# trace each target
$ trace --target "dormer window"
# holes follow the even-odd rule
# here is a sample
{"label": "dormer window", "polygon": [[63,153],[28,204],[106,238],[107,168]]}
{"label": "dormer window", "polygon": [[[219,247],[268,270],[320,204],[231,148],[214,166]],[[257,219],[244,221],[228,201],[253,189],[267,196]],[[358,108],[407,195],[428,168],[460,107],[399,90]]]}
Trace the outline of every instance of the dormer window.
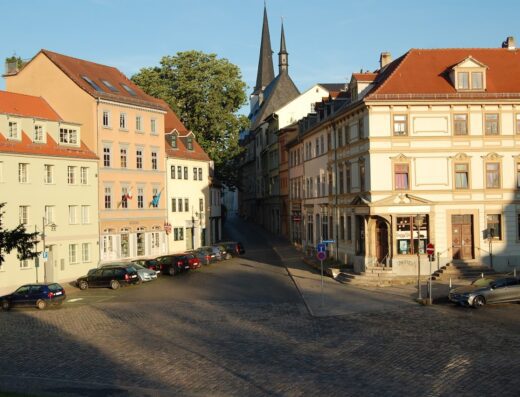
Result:
{"label": "dormer window", "polygon": [[487,67],[483,64],[470,57],[453,67],[451,74],[452,80],[457,90],[462,91],[484,91],[486,88],[486,74],[485,74]]}
{"label": "dormer window", "polygon": [[187,149],[189,150],[193,150],[193,139],[192,137],[188,137],[187,140]]}
{"label": "dormer window", "polygon": [[177,144],[177,135],[173,134],[170,134],[170,145],[172,148],[176,148],[178,147]]}

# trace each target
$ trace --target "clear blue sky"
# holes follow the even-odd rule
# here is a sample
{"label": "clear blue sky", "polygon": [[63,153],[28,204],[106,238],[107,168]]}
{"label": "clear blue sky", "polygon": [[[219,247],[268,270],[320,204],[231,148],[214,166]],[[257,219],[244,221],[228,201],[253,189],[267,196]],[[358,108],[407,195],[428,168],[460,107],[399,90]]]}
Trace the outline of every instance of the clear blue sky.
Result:
{"label": "clear blue sky", "polygon": [[[0,0],[4,12],[0,28],[0,56],[2,60],[15,53],[25,59],[33,56],[42,48],[117,67],[129,77],[143,67],[156,65],[162,56],[192,49],[215,53],[239,66],[250,94],[255,83],[259,51],[264,0],[45,0]],[[276,72],[280,37],[281,17],[284,21],[291,76],[302,92],[317,82],[345,82],[353,71],[376,69],[381,51],[390,51],[394,59],[410,48],[483,47],[499,47],[507,35],[514,35],[520,46],[520,1],[516,0],[429,0],[356,1],[344,0],[266,0]],[[2,79],[0,89],[5,87]]]}

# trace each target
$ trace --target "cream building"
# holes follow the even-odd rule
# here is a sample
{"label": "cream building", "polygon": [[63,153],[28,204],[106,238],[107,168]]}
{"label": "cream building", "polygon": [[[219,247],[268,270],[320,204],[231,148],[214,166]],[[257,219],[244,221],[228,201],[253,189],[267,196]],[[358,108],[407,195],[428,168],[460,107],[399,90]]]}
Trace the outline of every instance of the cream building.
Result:
{"label": "cream building", "polygon": [[[520,79],[520,63],[513,39],[508,38],[501,49],[449,49],[411,50],[392,62],[389,53],[382,53],[380,69],[373,73],[353,74],[349,89],[350,101],[315,126],[315,131],[327,131],[334,139],[333,149],[328,151],[328,169],[334,180],[334,188],[329,194],[328,209],[338,226],[334,234],[337,244],[331,252],[343,262],[354,264],[357,270],[383,267],[398,275],[417,275],[417,261],[421,263],[421,274],[429,273],[429,263],[425,250],[428,243],[435,245],[434,269],[450,261],[482,262],[502,271],[511,271],[520,253]],[[315,165],[306,178],[316,177],[323,167],[321,163]]]}
{"label": "cream building", "polygon": [[147,95],[115,68],[71,57],[42,49],[35,57],[20,70],[15,70],[5,76],[7,91],[29,94],[44,97],[62,117],[82,123],[84,143],[99,157],[98,186],[99,190],[98,205],[100,262],[158,255],[168,252],[164,225],[167,219],[165,194],[165,164],[164,117],[166,110],[162,102]]}
{"label": "cream building", "polygon": [[91,268],[96,267],[99,259],[98,240],[98,190],[97,186],[98,158],[83,142],[84,129],[80,124],[63,120],[43,98],[0,91],[0,202],[6,202],[2,223],[4,228],[13,229],[23,222],[28,232],[39,232],[39,236],[36,251],[43,251],[43,240],[46,247],[46,253],[36,260],[18,260],[14,251],[5,257],[5,262],[0,268],[0,292],[10,292],[22,284],[39,281],[67,282],[85,274]]}

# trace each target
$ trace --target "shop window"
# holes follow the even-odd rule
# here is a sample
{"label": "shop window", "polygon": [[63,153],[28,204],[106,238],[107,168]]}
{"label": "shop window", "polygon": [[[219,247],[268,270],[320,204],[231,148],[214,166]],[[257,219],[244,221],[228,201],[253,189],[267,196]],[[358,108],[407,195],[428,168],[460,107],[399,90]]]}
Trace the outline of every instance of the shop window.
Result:
{"label": "shop window", "polygon": [[429,228],[429,216],[424,216],[422,224],[418,233],[415,223],[416,216],[405,216],[396,218],[397,228],[396,234],[397,252],[400,255],[425,254],[425,248],[429,240],[429,236],[428,232]]}

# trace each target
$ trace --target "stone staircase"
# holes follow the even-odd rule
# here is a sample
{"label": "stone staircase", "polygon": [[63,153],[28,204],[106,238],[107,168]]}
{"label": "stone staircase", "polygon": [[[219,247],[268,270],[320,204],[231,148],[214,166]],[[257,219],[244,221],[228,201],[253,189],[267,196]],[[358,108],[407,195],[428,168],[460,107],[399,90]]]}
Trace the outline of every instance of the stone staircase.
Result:
{"label": "stone staircase", "polygon": [[352,270],[343,270],[334,278],[341,283],[363,286],[385,286],[409,284],[417,282],[417,276],[399,276],[395,275],[390,267],[382,267],[374,266],[372,267],[367,267],[365,272],[357,273]]}
{"label": "stone staircase", "polygon": [[455,262],[451,262],[437,270],[432,275],[432,280],[441,281],[447,281],[451,278],[452,280],[461,279],[475,279],[483,275],[493,275],[497,273],[491,268],[476,261],[459,261]]}

